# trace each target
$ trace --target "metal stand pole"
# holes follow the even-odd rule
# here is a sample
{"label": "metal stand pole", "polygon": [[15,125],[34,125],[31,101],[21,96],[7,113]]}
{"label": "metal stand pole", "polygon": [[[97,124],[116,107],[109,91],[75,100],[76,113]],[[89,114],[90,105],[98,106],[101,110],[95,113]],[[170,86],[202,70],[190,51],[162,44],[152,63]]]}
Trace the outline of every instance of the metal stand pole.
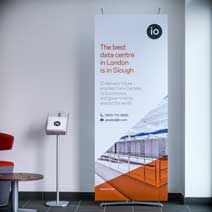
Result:
{"label": "metal stand pole", "polygon": [[56,191],[57,195],[56,200],[57,206],[59,203],[59,198],[60,200],[59,193],[59,174],[60,166],[59,168],[60,161],[59,163],[60,159],[60,155],[59,142],[59,135],[56,135],[56,141],[57,139],[56,143],[57,147],[56,145]]}
{"label": "metal stand pole", "polygon": [[52,201],[46,202],[46,205],[50,207],[66,207],[70,204],[69,203],[68,201],[60,201],[60,193],[59,184],[60,180],[59,176],[60,166],[60,146],[59,135],[56,135],[56,201]]}

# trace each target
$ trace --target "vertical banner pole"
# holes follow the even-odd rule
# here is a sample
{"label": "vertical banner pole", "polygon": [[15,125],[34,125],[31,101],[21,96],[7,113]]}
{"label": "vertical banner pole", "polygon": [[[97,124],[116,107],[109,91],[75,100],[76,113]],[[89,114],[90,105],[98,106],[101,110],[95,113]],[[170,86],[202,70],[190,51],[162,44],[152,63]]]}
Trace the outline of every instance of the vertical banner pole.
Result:
{"label": "vertical banner pole", "polygon": [[59,178],[60,162],[60,155],[59,150],[60,152],[59,145],[60,145],[59,142],[59,135],[56,135],[56,140],[57,138],[56,145],[56,190],[57,196],[56,201],[58,205],[59,203],[60,198],[59,195]]}

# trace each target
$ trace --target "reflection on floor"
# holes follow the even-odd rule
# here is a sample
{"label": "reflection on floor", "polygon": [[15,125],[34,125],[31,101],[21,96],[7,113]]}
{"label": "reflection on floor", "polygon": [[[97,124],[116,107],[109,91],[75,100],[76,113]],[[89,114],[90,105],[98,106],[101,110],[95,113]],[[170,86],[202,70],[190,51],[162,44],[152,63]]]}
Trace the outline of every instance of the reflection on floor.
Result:
{"label": "reflection on floor", "polygon": [[[177,203],[164,203],[164,207],[162,208],[153,207],[135,206],[122,206],[104,207],[100,207],[99,204],[92,201],[72,201],[68,208],[49,208],[44,206],[45,201],[22,201],[21,200],[20,205],[25,208],[31,208],[35,209],[39,212],[211,212],[212,210],[212,206],[194,205],[184,205]],[[7,212],[10,210],[6,207],[4,208],[0,208],[0,212]]]}

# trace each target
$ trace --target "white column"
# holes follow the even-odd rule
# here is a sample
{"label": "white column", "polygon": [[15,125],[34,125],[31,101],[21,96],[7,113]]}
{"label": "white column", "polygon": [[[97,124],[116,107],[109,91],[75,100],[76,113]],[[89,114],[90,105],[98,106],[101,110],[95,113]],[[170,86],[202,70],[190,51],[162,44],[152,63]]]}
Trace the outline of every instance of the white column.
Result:
{"label": "white column", "polygon": [[186,58],[185,81],[185,197],[211,197],[212,193],[212,171],[211,154],[212,150],[211,141],[211,109],[211,62],[212,58],[211,51],[211,0],[186,0]]}

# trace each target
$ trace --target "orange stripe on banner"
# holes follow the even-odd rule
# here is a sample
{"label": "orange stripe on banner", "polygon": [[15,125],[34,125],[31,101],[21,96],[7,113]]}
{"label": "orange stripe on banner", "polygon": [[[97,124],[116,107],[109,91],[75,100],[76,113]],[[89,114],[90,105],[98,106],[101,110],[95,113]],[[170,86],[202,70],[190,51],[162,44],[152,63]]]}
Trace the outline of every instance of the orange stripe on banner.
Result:
{"label": "orange stripe on banner", "polygon": [[117,190],[111,185],[107,182],[104,183],[100,185],[95,187],[95,199],[98,200],[104,200],[102,199],[110,201],[117,200],[115,201],[122,200],[128,200],[128,198],[126,197],[121,193]]}
{"label": "orange stripe on banner", "polygon": [[150,163],[129,172],[106,182],[95,187],[95,199],[98,201],[126,200],[130,200],[157,201],[168,201],[168,162],[167,158],[156,160]]}

